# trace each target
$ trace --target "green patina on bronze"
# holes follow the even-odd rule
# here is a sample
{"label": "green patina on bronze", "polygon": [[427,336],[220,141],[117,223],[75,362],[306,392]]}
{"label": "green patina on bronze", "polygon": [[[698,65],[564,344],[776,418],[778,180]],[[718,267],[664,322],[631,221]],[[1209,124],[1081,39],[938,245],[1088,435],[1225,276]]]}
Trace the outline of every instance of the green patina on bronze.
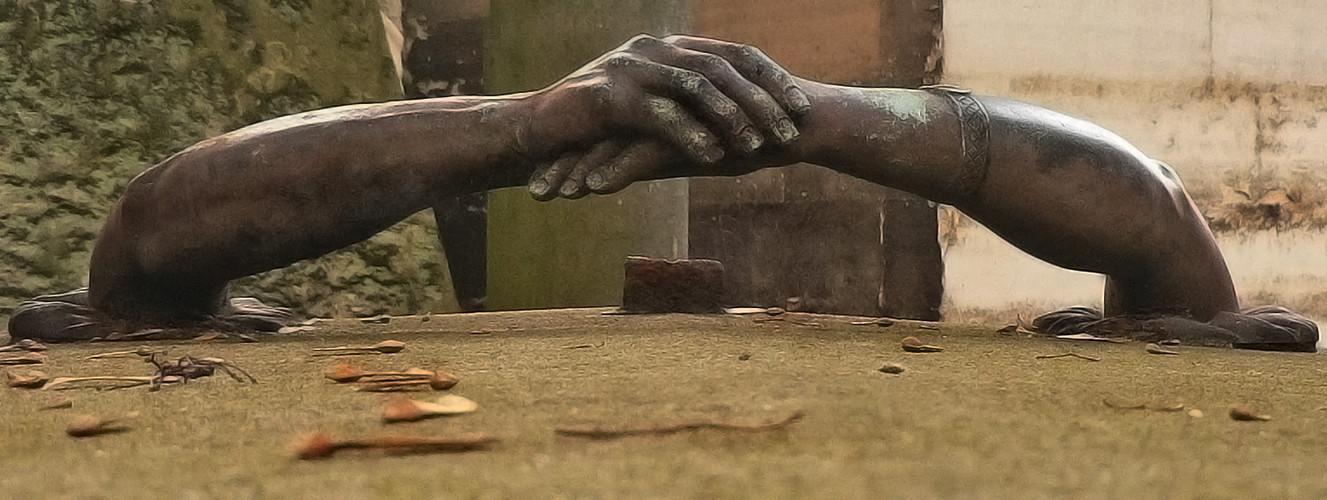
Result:
{"label": "green patina on bronze", "polygon": [[[149,2],[80,0],[67,2],[0,2],[0,207],[0,303],[0,320],[23,299],[84,284],[92,243],[110,207],[133,175],[195,142],[267,118],[339,104],[387,100],[400,96],[399,84],[387,52],[376,1],[316,2],[305,0],[181,0]],[[420,216],[349,250],[238,282],[236,290],[321,316],[452,308],[450,289],[428,219]]]}

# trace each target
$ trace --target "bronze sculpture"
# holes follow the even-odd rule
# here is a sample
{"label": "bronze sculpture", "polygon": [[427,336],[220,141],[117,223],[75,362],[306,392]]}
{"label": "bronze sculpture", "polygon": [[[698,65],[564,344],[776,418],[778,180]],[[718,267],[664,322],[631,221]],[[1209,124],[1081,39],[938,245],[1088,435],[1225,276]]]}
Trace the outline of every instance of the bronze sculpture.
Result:
{"label": "bronze sculpture", "polygon": [[1268,349],[1311,350],[1317,339],[1317,325],[1285,310],[1263,308],[1240,314],[1231,279],[1209,228],[1171,169],[1098,126],[1031,105],[943,87],[917,90],[843,87],[795,78],[752,47],[702,38],[639,36],[544,90],[513,96],[433,99],[333,108],[266,121],[195,145],[136,177],[112,212],[94,250],[89,289],[25,302],[9,322],[14,339],[79,340],[141,325],[185,325],[199,322],[271,329],[290,321],[289,312],[247,299],[227,300],[224,287],[230,280],[322,254],[366,238],[445,196],[524,184],[538,200],[613,192],[639,180],[687,176],[736,175],[795,162],[813,163],[955,206],[1026,252],[1060,266],[1106,274],[1105,320],[1095,311],[1078,307],[1038,318],[1038,326],[1051,334],[1119,327],[1121,319],[1195,341]]}

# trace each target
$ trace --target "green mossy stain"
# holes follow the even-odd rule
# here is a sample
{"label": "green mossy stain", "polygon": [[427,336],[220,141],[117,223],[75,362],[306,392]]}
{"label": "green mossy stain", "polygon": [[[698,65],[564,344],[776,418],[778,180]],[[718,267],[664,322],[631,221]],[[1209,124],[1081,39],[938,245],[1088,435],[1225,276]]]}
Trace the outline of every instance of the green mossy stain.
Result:
{"label": "green mossy stain", "polygon": [[[147,167],[196,142],[264,119],[327,106],[394,99],[401,93],[387,50],[377,3],[372,0],[317,2],[305,0],[177,0],[161,1],[73,0],[60,2],[0,1],[0,208],[0,324],[21,299],[84,285],[96,231],[129,180]],[[428,217],[418,217],[350,250],[241,281],[234,290],[319,315],[448,310],[451,293]],[[323,281],[332,269],[344,274],[336,284]],[[390,272],[377,273],[361,254]]]}
{"label": "green mossy stain", "polygon": [[930,117],[926,99],[922,92],[898,89],[864,90],[865,101],[872,107],[891,114],[901,120],[922,123],[927,122]]}

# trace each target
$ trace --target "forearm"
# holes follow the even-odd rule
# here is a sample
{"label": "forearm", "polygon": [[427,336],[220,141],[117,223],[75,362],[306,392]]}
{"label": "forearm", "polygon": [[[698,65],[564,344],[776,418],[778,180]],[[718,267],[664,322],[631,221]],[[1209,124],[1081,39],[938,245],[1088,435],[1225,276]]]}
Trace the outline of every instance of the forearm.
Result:
{"label": "forearm", "polygon": [[501,98],[452,98],[342,107],[289,116],[242,129],[196,145],[143,174],[131,184],[119,205],[125,229],[133,234],[147,269],[169,268],[181,263],[197,268],[199,262],[214,262],[229,275],[242,275],[283,265],[356,242],[428,206],[441,196],[519,184],[529,175],[530,163],[521,150],[519,135],[525,122],[524,96]]}
{"label": "forearm", "polygon": [[959,126],[953,106],[944,95],[922,90],[837,86],[799,79],[798,83],[806,92],[812,103],[810,111],[796,122],[801,136],[786,144],[769,144],[750,155],[728,157],[718,165],[701,165],[689,162],[675,153],[671,154],[670,166],[640,178],[740,175],[764,168],[802,162],[816,164],[887,186],[903,189],[937,201],[952,202],[960,200],[951,185],[962,175],[963,153]]}
{"label": "forearm", "polygon": [[962,149],[959,125],[952,105],[945,96],[928,91],[907,89],[847,87],[800,80],[812,100],[812,110],[798,124],[802,134],[789,151],[791,159],[820,165],[880,184],[906,190],[934,200],[945,201],[953,196],[946,187],[948,179],[961,175]]}

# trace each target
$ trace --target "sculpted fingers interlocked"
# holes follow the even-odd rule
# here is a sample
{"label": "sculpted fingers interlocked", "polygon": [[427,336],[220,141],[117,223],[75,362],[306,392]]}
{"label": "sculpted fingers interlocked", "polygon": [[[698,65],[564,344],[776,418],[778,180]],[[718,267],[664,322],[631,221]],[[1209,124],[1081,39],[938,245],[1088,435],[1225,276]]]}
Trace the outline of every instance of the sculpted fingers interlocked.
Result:
{"label": "sculpted fingers interlocked", "polygon": [[590,192],[610,194],[652,174],[671,161],[684,161],[711,166],[724,159],[751,154],[766,144],[786,144],[800,136],[793,119],[809,111],[810,101],[789,73],[758,50],[742,44],[692,37],[676,36],[660,39],[642,34],[543,91],[546,101],[530,126],[535,135],[573,134],[586,127],[599,129],[582,140],[541,141],[550,144],[573,144],[567,149],[548,151],[526,185],[530,194],[541,201],[557,197],[578,198]]}

